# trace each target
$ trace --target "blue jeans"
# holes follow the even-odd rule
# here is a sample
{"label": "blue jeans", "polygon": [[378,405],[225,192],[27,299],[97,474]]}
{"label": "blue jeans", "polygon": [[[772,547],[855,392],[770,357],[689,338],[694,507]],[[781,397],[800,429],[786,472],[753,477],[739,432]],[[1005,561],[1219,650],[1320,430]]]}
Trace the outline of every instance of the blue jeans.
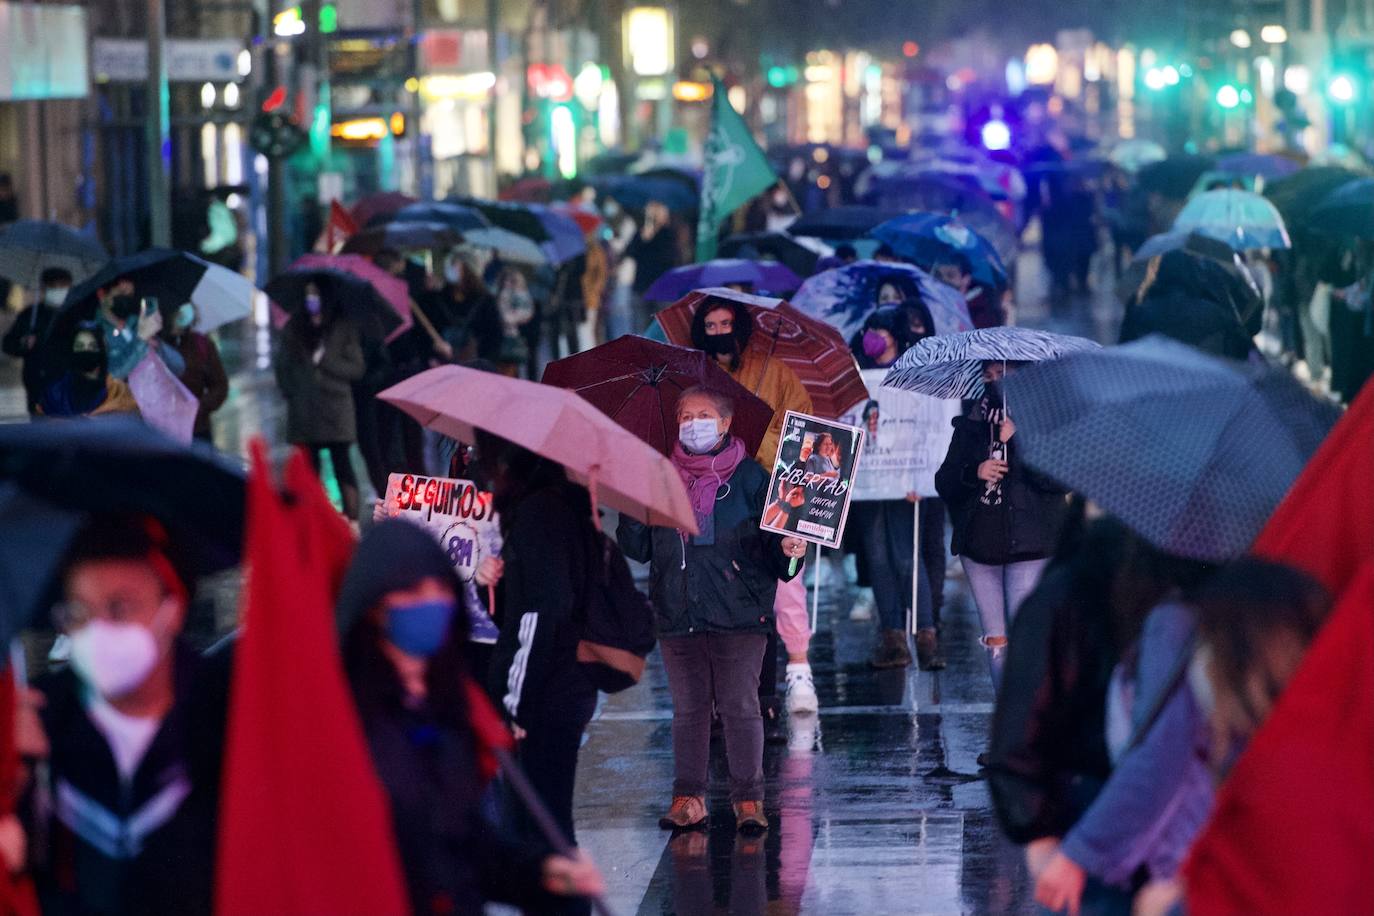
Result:
{"label": "blue jeans", "polygon": [[930,585],[925,563],[914,563],[915,506],[904,500],[857,501],[851,505],[851,523],[859,526],[867,568],[881,627],[890,630],[907,630],[907,608],[911,601],[913,566],[916,574],[917,602],[916,613],[918,629],[934,627]]}
{"label": "blue jeans", "polygon": [[983,633],[983,643],[988,652],[990,669],[994,690],[999,689],[1004,661],[1005,640],[1016,611],[1024,600],[1036,587],[1049,559],[1028,560],[999,565],[982,564],[965,557],[960,557],[968,584],[978,609]]}

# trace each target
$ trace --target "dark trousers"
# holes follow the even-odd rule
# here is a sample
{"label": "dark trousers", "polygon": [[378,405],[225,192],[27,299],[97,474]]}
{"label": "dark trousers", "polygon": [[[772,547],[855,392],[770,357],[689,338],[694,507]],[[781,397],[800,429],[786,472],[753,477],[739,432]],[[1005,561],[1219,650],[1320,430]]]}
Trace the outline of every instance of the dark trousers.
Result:
{"label": "dark trousers", "polygon": [[[526,726],[526,737],[518,744],[518,759],[528,778],[566,838],[575,845],[576,839],[573,818],[573,808],[577,761],[584,731],[596,708],[596,689],[574,668],[571,677],[557,687],[549,690],[536,718]],[[521,809],[523,834],[538,845],[545,842],[531,818]]]}
{"label": "dark trousers", "polygon": [[708,787],[711,719],[713,706],[721,720],[730,777],[730,798],[734,802],[763,799],[763,724],[757,695],[759,674],[767,639],[763,633],[704,633],[659,640],[673,702],[672,734],[675,768],[673,795],[705,796]]}
{"label": "dark trousers", "polygon": [[943,606],[947,559],[946,550],[946,506],[941,498],[925,497],[921,499],[919,516],[920,532],[919,553],[929,584],[933,625],[939,625]]}
{"label": "dark trousers", "polygon": [[857,525],[861,535],[871,584],[881,627],[888,630],[905,630],[907,626],[906,610],[912,601],[912,573],[917,572],[917,623],[920,628],[932,627],[930,587],[923,562],[918,568],[915,562],[915,544],[916,508],[906,500],[857,501],[851,505],[851,523]]}

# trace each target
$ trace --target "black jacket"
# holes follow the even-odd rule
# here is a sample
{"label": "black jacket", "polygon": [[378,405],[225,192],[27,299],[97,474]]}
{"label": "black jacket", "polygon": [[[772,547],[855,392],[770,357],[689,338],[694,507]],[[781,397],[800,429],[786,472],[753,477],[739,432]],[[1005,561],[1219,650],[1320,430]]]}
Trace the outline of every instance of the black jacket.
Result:
{"label": "black jacket", "polygon": [[87,714],[83,699],[85,688],[70,668],[45,677],[36,682],[46,700],[41,719],[51,746],[49,791],[34,792],[29,836],[48,839],[31,851],[44,913],[119,914],[202,914],[212,910],[216,828],[229,675],[228,653],[207,659],[180,642],[175,649],[175,701],[128,786],[122,784],[109,745]]}
{"label": "black jacket", "polygon": [[[19,312],[0,344],[0,348],[5,354],[22,360],[22,380],[27,394],[31,412],[42,388],[45,361],[40,348],[59,309],[38,301]],[[25,350],[22,339],[31,335],[35,340],[33,348]]]}
{"label": "black jacket", "polygon": [[955,431],[945,460],[935,477],[936,490],[947,503],[953,523],[952,551],[977,562],[992,565],[1044,558],[1052,555],[1068,511],[1065,499],[1066,489],[1031,469],[1019,459],[1016,437],[1007,443],[1009,471],[1002,481],[1002,504],[993,506],[985,505],[980,500],[986,484],[976,476],[979,465],[987,459],[993,426],[985,421],[959,417],[953,421]]}
{"label": "black jacket", "polygon": [[499,635],[493,655],[489,689],[500,707],[514,722],[527,728],[548,711],[562,709],[571,695],[596,692],[586,680],[576,656],[589,572],[600,559],[600,539],[591,522],[592,507],[586,488],[564,482],[543,487],[523,498],[503,522],[505,571],[497,597]]}
{"label": "black jacket", "polygon": [[769,632],[774,624],[773,608],[777,580],[789,578],[789,562],[780,549],[780,537],[759,529],[770,478],[754,460],[745,457],[718,496],[714,512],[715,536],[712,545],[696,544],[673,528],[648,526],[622,515],[616,537],[627,557],[651,564],[650,594],[660,638],[703,632]]}
{"label": "black jacket", "polygon": [[1045,836],[1062,837],[1085,810],[1110,775],[1111,766],[1104,736],[1106,694],[1118,654],[1110,624],[1111,585],[1115,563],[1109,554],[1113,523],[1099,522],[1090,529],[1083,546],[1066,562],[1052,566],[1018,610],[1011,631],[1002,685],[992,723],[988,772],[989,786],[997,815],[1006,835],[1022,845]]}

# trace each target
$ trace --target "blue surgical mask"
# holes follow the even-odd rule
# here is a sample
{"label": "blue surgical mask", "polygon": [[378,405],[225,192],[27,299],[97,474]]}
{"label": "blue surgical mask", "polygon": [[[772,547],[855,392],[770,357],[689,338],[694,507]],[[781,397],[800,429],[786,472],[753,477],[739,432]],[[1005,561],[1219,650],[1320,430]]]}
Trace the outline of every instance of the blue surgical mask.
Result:
{"label": "blue surgical mask", "polygon": [[174,329],[179,330],[184,330],[190,328],[195,319],[195,313],[194,306],[190,303],[183,303],[178,309],[174,317],[173,322]]}
{"label": "blue surgical mask", "polygon": [[679,429],[679,439],[684,448],[690,453],[704,454],[712,450],[719,442],[722,436],[718,428],[718,423],[715,419],[704,418],[691,420],[681,423]]}
{"label": "blue surgical mask", "polygon": [[455,602],[451,600],[433,600],[389,607],[386,612],[385,623],[385,637],[398,649],[408,655],[420,658],[429,658],[438,652],[446,640],[451,620],[456,610]]}

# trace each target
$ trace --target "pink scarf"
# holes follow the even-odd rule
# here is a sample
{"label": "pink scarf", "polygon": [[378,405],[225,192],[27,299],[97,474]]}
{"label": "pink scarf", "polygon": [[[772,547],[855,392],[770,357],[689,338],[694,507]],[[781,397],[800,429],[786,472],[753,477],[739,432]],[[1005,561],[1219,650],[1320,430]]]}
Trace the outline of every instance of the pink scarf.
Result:
{"label": "pink scarf", "polygon": [[714,454],[693,454],[686,451],[680,441],[674,444],[671,460],[686,488],[700,534],[693,541],[698,544],[714,544],[714,507],[719,489],[733,474],[741,462],[747,457],[743,442],[731,436],[722,450]]}

